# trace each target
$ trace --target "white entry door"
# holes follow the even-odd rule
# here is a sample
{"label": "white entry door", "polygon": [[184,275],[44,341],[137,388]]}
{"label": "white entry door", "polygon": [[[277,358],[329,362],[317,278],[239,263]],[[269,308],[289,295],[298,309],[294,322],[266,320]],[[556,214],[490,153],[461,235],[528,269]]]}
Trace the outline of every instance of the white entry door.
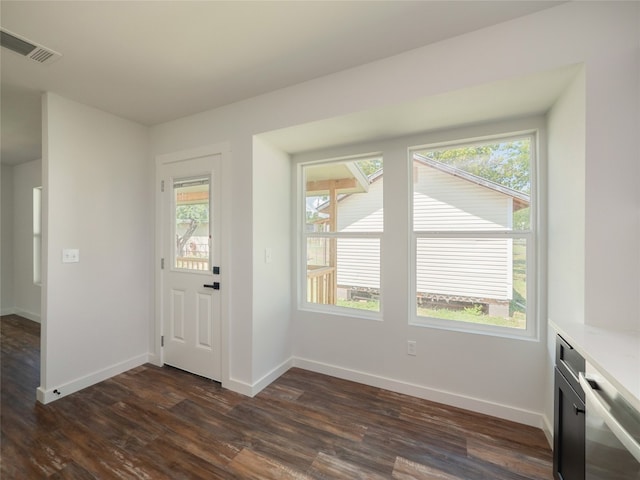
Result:
{"label": "white entry door", "polygon": [[220,382],[221,372],[220,264],[220,154],[204,157],[168,163],[161,166],[162,194],[162,247],[163,255],[161,275],[162,287],[163,360],[167,364]]}

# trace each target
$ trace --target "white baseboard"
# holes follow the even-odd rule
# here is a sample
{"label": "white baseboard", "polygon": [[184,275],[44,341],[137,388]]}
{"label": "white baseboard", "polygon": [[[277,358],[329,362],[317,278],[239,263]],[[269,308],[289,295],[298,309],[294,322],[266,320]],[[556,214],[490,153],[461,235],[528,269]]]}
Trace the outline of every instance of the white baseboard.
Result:
{"label": "white baseboard", "polygon": [[[508,420],[542,429],[548,441],[552,446],[552,429],[549,420],[540,413],[454,393],[397,380],[298,357],[291,357],[276,367],[252,384],[231,378],[222,382],[223,387],[252,398],[292,367],[296,367],[404,394]],[[46,390],[41,387],[37,388],[37,400],[45,404],[102,381],[148,362],[155,363],[158,359],[156,355],[144,354],[67,383]]]}
{"label": "white baseboard", "polygon": [[160,355],[158,355],[154,353],[149,353],[148,356],[148,363],[150,363],[156,366],[161,367],[163,366]]}
{"label": "white baseboard", "polygon": [[103,369],[72,381],[46,389],[41,386],[37,388],[37,400],[42,403],[46,404],[80,390],[100,382],[131,369],[147,363],[148,359],[148,354],[143,354]]}
{"label": "white baseboard", "polygon": [[238,393],[251,397],[256,395],[283,374],[293,366],[294,362],[293,356],[283,362],[266,374],[260,379],[252,384],[251,384],[233,379],[221,382],[223,387]]}
{"label": "white baseboard", "polygon": [[5,315],[17,315],[28,319],[41,324],[41,318],[40,314],[26,311],[16,307],[8,307],[10,308],[5,308],[0,311],[0,315],[4,316]]}
{"label": "white baseboard", "polygon": [[547,418],[540,413],[454,393],[427,387],[341,367],[298,357],[292,357],[252,384],[232,379],[222,383],[223,387],[244,395],[253,397],[287,371],[291,366],[344,379],[440,403],[512,421],[542,429],[548,441],[552,444],[552,429]]}
{"label": "white baseboard", "polygon": [[400,393],[492,416],[543,429],[544,422],[543,415],[539,413],[519,408],[454,393],[427,387],[341,367],[311,360],[295,357],[292,366],[312,371]]}
{"label": "white baseboard", "polygon": [[39,323],[41,323],[41,317],[39,313],[35,313],[26,311],[18,308],[17,309],[16,307],[14,315],[15,314],[33,321]]}
{"label": "white baseboard", "polygon": [[252,396],[256,395],[279,377],[292,367],[294,363],[293,357],[290,357],[265,375],[258,381],[253,383],[252,388]]}
{"label": "white baseboard", "polygon": [[221,382],[222,387],[245,396],[252,397],[253,395],[252,385],[248,383],[238,380],[231,378],[228,379]]}
{"label": "white baseboard", "polygon": [[546,415],[542,415],[542,424],[541,428],[543,431],[551,449],[553,450],[554,442],[553,427],[550,421]]}

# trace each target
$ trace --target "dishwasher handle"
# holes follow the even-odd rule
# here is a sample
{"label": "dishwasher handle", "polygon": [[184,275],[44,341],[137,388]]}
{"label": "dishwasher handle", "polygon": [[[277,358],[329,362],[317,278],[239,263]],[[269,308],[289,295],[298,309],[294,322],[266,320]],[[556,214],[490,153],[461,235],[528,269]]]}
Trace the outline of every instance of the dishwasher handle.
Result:
{"label": "dishwasher handle", "polygon": [[609,407],[593,387],[591,382],[585,376],[583,372],[579,372],[579,382],[585,392],[587,415],[595,414],[601,418],[616,437],[625,447],[638,462],[640,462],[640,444],[619,422],[611,413]]}

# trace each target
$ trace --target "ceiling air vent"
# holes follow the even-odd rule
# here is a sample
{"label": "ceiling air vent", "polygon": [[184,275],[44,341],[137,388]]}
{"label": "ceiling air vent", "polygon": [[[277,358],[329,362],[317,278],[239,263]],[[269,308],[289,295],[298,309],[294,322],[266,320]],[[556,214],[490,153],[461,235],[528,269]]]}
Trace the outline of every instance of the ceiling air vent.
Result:
{"label": "ceiling air vent", "polygon": [[61,57],[61,54],[37,44],[4,29],[0,29],[0,45],[16,53],[42,64],[49,64]]}

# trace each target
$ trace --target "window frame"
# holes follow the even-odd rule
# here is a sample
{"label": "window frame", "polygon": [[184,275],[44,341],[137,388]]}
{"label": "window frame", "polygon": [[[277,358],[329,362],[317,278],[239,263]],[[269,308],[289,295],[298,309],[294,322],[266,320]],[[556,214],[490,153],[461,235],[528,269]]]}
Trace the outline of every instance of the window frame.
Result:
{"label": "window frame", "polygon": [[33,187],[32,200],[33,198],[32,211],[33,218],[32,227],[32,232],[33,236],[32,245],[33,277],[33,284],[37,286],[42,286],[42,186]]}
{"label": "window frame", "polygon": [[[297,215],[298,233],[296,241],[299,249],[299,255],[296,269],[298,273],[298,310],[363,319],[382,321],[383,317],[383,306],[382,271],[384,225],[383,219],[383,228],[379,231],[335,232],[307,232],[306,207],[306,183],[305,168],[310,166],[325,165],[335,163],[357,162],[383,156],[381,152],[372,152],[372,153],[353,155],[341,157],[300,162],[296,165],[297,171],[296,179],[298,193],[297,197]],[[343,239],[377,239],[379,243],[379,276],[380,280],[379,295],[379,311],[374,311],[340,306],[333,304],[325,304],[309,302],[307,292],[307,246],[310,238]]]}
{"label": "window frame", "polygon": [[[499,133],[499,134],[412,146],[408,148],[409,180],[409,234],[410,241],[409,250],[409,326],[426,327],[468,333],[527,340],[537,340],[539,336],[539,325],[538,312],[539,308],[538,281],[538,239],[540,228],[539,217],[540,195],[538,180],[540,165],[539,145],[540,134],[538,129],[529,129],[524,131]],[[415,230],[414,225],[414,206],[415,172],[413,168],[413,153],[420,151],[473,146],[504,141],[513,141],[529,137],[530,143],[530,218],[528,230],[441,230]],[[417,300],[417,245],[420,238],[506,238],[526,240],[526,290],[527,294],[526,317],[526,325],[524,329],[422,316],[418,315]]]}

